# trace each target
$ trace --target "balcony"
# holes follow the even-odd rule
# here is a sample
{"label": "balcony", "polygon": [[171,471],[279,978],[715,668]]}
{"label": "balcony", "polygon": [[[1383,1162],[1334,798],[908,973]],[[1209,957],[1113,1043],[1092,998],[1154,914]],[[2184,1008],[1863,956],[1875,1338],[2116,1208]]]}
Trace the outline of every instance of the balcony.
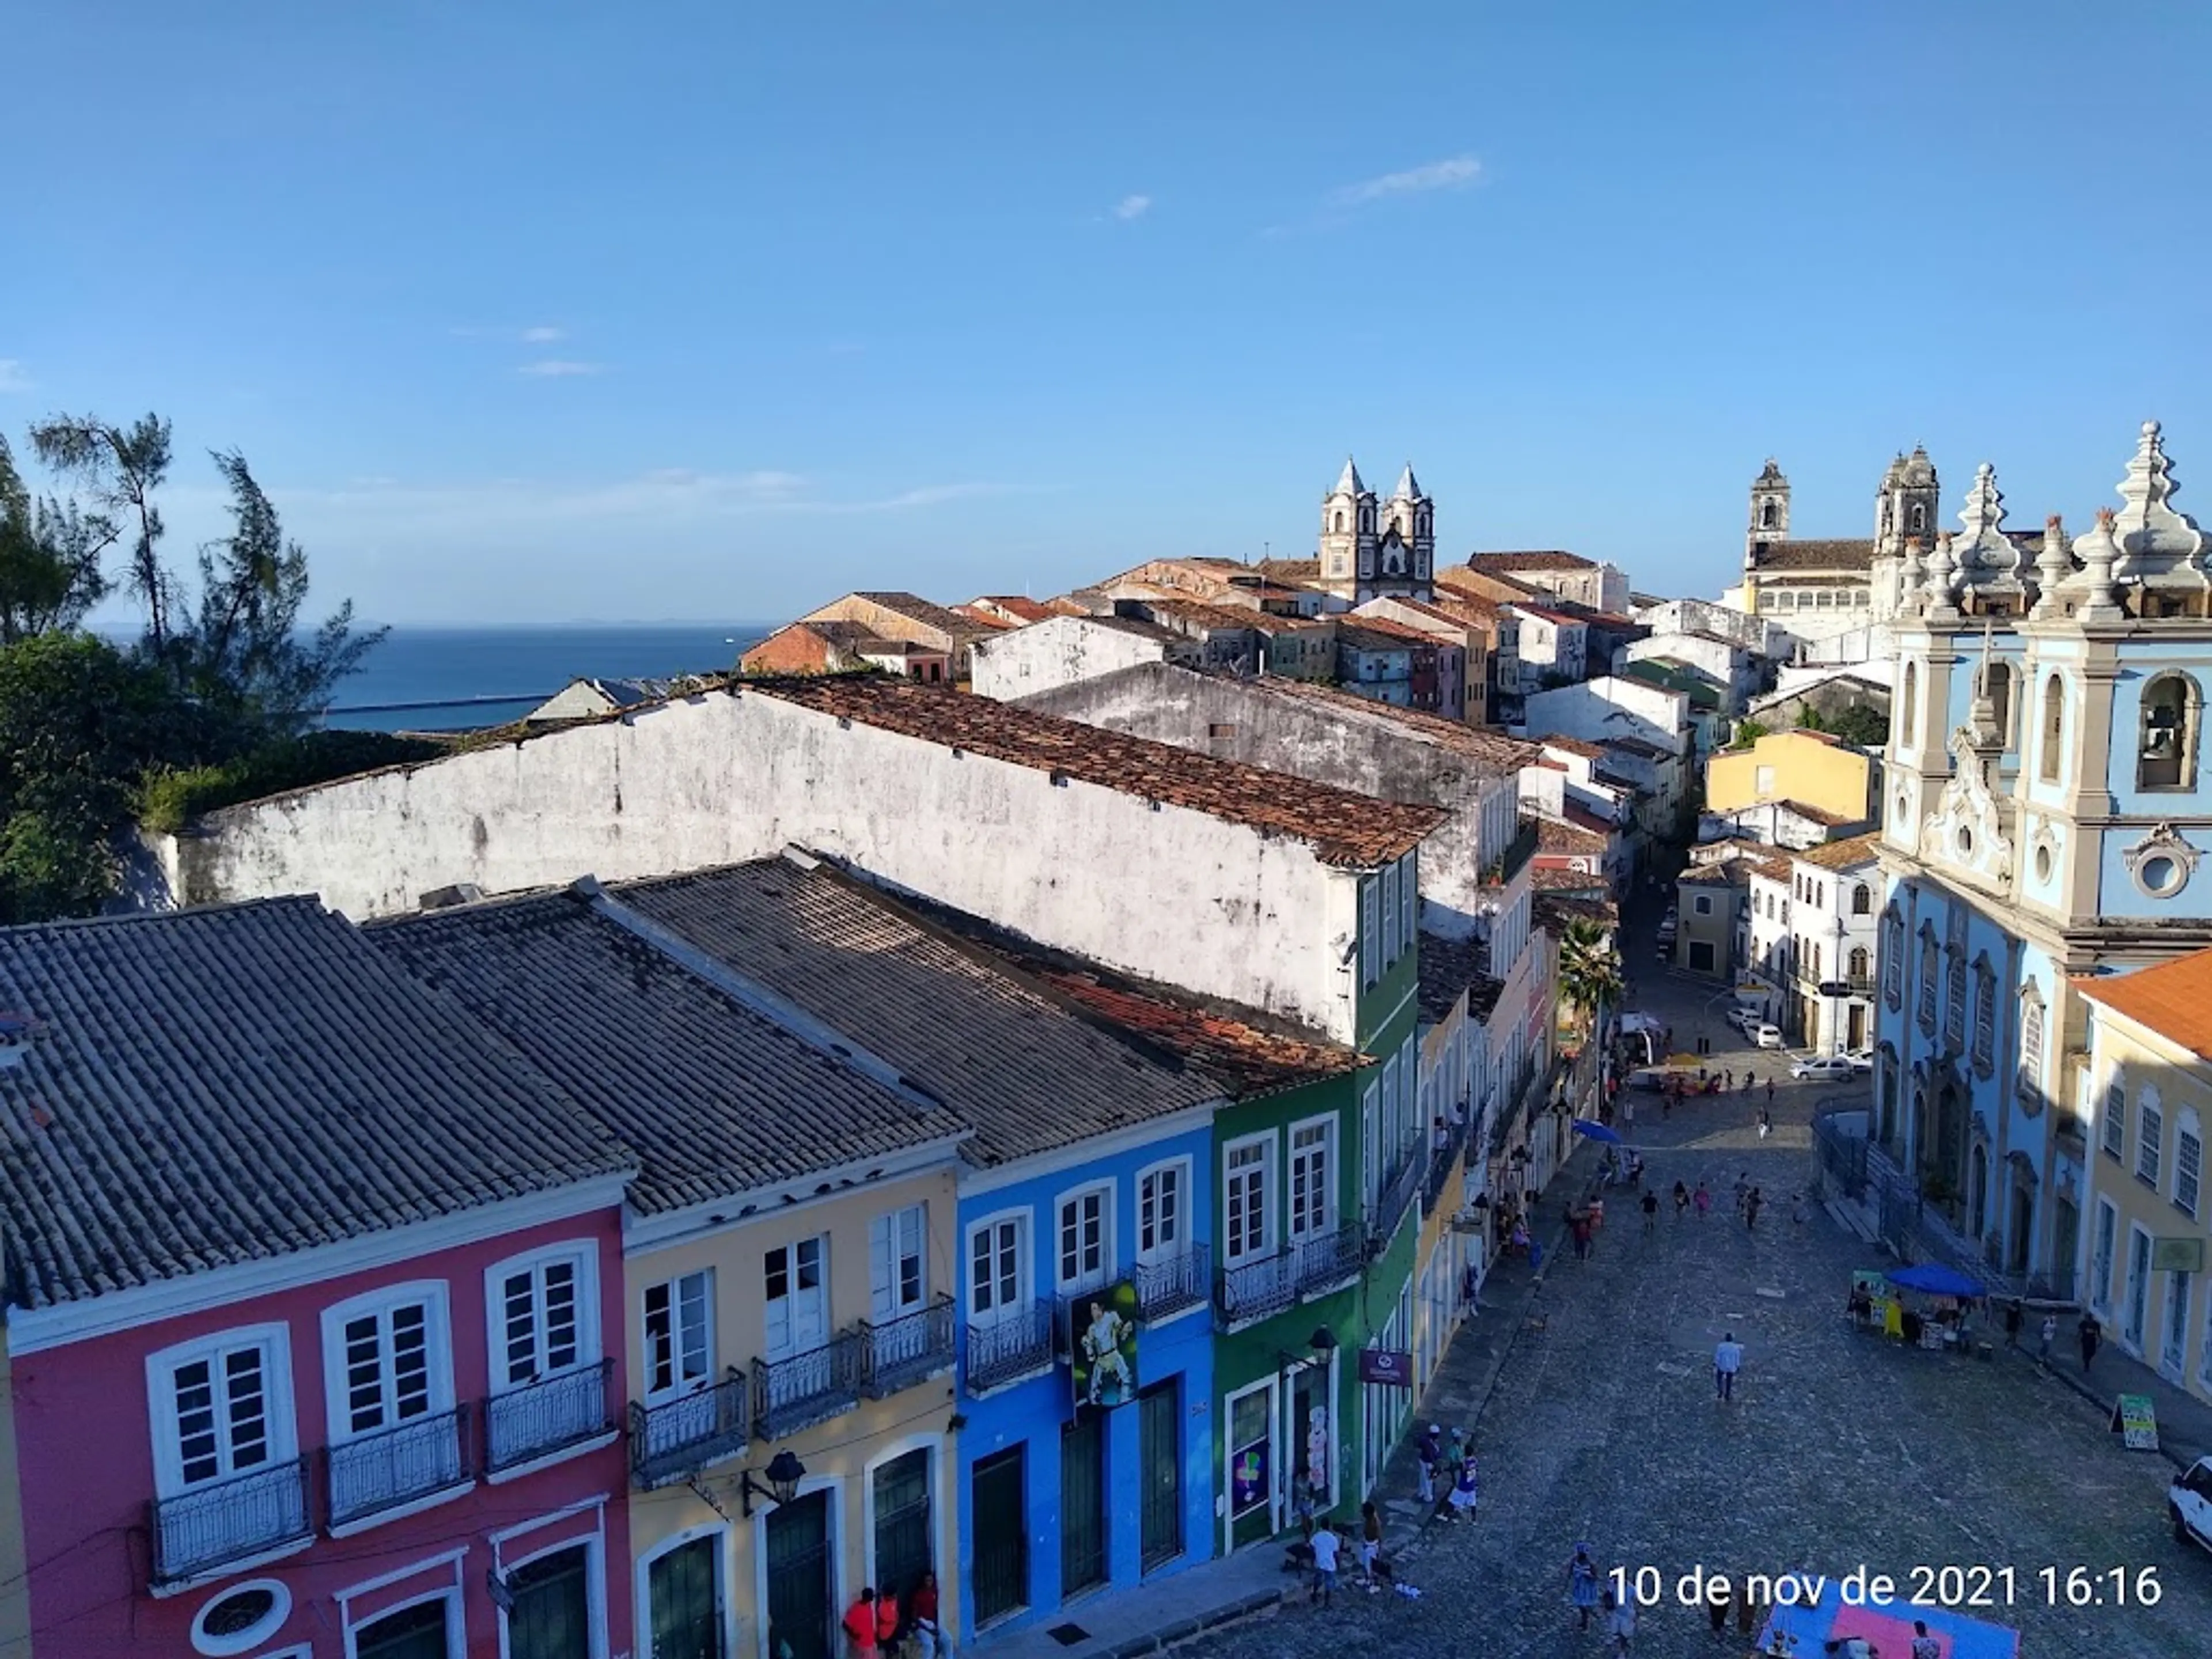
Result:
{"label": "balcony", "polygon": [[328,1523],[334,1534],[390,1512],[405,1509],[475,1484],[475,1463],[471,1455],[469,1407],[465,1404],[451,1410],[410,1419],[395,1426],[332,1444],[325,1451]]}
{"label": "balcony", "polygon": [[965,1389],[971,1396],[978,1396],[1053,1371],[1055,1362],[1052,1306],[1041,1302],[987,1323],[970,1323],[967,1328]]}
{"label": "balcony", "polygon": [[636,1485],[648,1489],[683,1479],[719,1461],[744,1454],[750,1437],[750,1379],[732,1367],[720,1382],[689,1395],[655,1404],[630,1403],[628,1409],[631,1468]]}
{"label": "balcony", "polygon": [[1200,1243],[1172,1256],[1149,1262],[1139,1261],[1133,1271],[1140,1317],[1149,1322],[1161,1321],[1204,1304],[1207,1297],[1209,1251]]}
{"label": "balcony", "polygon": [[610,1357],[495,1395],[485,1403],[486,1470],[494,1477],[525,1463],[562,1451],[612,1431],[616,1425],[608,1393],[614,1360]]}
{"label": "balcony", "polygon": [[1301,1298],[1318,1297],[1357,1281],[1365,1261],[1365,1238],[1364,1230],[1355,1223],[1347,1223],[1333,1231],[1292,1243],[1291,1250],[1297,1292]]}
{"label": "balcony", "polygon": [[1217,1279],[1217,1305],[1224,1329],[1235,1331],[1293,1306],[1298,1298],[1298,1288],[1291,1254],[1279,1250],[1224,1267]]}
{"label": "balcony", "polygon": [[1497,860],[1484,872],[1482,881],[1484,885],[1500,886],[1509,884],[1533,856],[1537,848],[1539,832],[1538,821],[1532,817],[1522,817],[1518,821],[1518,829]]}
{"label": "balcony", "polygon": [[1382,1186],[1370,1218],[1370,1237],[1376,1250],[1387,1247],[1401,1224],[1419,1199],[1429,1165],[1421,1147],[1415,1146],[1401,1149],[1397,1167]]}
{"label": "balcony", "polygon": [[754,1360],[752,1371],[754,1434],[771,1442],[852,1411],[860,1401],[862,1345],[859,1331],[836,1334],[823,1346],[777,1360]]}
{"label": "balcony", "polygon": [[307,1497],[307,1460],[301,1456],[163,1498],[152,1504],[153,1581],[156,1586],[177,1585],[212,1572],[266,1557],[312,1537]]}
{"label": "balcony", "polygon": [[882,1399],[951,1370],[954,1363],[954,1304],[950,1296],[941,1296],[928,1305],[878,1325],[863,1321],[858,1328],[862,1347],[861,1372],[863,1391],[872,1399]]}

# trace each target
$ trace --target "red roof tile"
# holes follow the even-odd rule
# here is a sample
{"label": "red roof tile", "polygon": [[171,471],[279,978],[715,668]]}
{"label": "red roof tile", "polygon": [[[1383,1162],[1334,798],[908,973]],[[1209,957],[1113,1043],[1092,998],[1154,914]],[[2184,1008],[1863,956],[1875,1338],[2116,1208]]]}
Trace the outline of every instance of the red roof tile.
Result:
{"label": "red roof tile", "polygon": [[2124,1017],[2202,1058],[2212,1060],[2212,950],[2200,950],[2169,961],[2117,975],[2075,976],[2071,982],[2087,998]]}
{"label": "red roof tile", "polygon": [[831,716],[1201,813],[1307,843],[1322,863],[1349,868],[1372,868],[1409,852],[1449,817],[1438,808],[1380,801],[1364,795],[896,677],[862,676],[849,678],[775,678],[745,682],[732,693],[764,696]]}
{"label": "red roof tile", "polygon": [[1477,552],[1469,556],[1466,568],[1487,574],[1509,574],[1521,570],[1578,570],[1596,568],[1595,562],[1563,550],[1543,550]]}

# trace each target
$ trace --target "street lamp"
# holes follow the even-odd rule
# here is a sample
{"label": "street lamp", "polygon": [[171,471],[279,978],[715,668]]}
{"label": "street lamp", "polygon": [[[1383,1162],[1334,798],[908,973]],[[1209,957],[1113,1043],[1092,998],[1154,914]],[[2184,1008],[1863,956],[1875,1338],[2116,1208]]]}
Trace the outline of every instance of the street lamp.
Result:
{"label": "street lamp", "polygon": [[780,1506],[792,1502],[807,1473],[798,1457],[787,1448],[778,1451],[765,1469],[767,1486],[759,1485],[751,1470],[742,1471],[739,1492],[742,1513],[748,1519],[753,1515],[753,1499],[757,1497]]}
{"label": "street lamp", "polygon": [[1285,1370],[1297,1370],[1327,1364],[1339,1346],[1338,1340],[1327,1326],[1317,1327],[1308,1341],[1312,1352],[1310,1357],[1303,1357],[1279,1349],[1279,1359]]}

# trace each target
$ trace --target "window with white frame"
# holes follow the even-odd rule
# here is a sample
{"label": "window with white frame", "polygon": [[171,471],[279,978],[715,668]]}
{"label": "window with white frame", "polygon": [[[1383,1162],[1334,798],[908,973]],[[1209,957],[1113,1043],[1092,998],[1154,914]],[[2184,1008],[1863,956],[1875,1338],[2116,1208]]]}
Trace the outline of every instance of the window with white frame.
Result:
{"label": "window with white frame", "polygon": [[549,1251],[494,1268],[489,1277],[491,1285],[492,1369],[495,1394],[518,1388],[597,1362],[596,1337],[592,1324],[594,1260],[588,1248],[578,1245]]}
{"label": "window with white frame", "polygon": [[337,1442],[374,1434],[453,1407],[446,1288],[442,1284],[420,1283],[395,1287],[349,1301],[326,1311],[323,1320],[331,1437]]}
{"label": "window with white frame", "polygon": [[1174,1259],[1184,1250],[1186,1232],[1185,1194],[1189,1179],[1190,1161],[1183,1159],[1152,1167],[1141,1172],[1138,1182],[1139,1261],[1152,1263]]}
{"label": "window with white frame", "polygon": [[1419,893],[1416,854],[1408,852],[1400,861],[1400,892],[1401,934],[1407,950],[1416,949],[1418,945]]}
{"label": "window with white frame", "polygon": [[2125,1088],[2123,1076],[2116,1072],[2106,1085],[2100,1141],[2103,1152],[2117,1161],[2124,1158],[2125,1121]]}
{"label": "window with white frame", "polygon": [[2045,1027],[2045,1007],[2034,981],[2030,980],[2021,1004],[2021,1035],[2016,1079],[2016,1091],[2026,1102],[2041,1098],[2042,1056]]}
{"label": "window with white frame", "polygon": [[921,1309],[927,1297],[927,1218],[926,1204],[915,1204],[874,1217],[871,1222],[871,1319],[879,1324]]}
{"label": "window with white frame", "polygon": [[1381,945],[1377,878],[1369,877],[1361,882],[1360,954],[1363,986],[1372,987],[1378,982]]}
{"label": "window with white frame", "polygon": [[1401,1112],[1401,1070],[1399,1057],[1393,1055],[1386,1059],[1381,1077],[1380,1115],[1376,1133],[1370,1144],[1376,1154],[1374,1169],[1368,1173],[1368,1185],[1371,1194],[1377,1195],[1395,1149]]}
{"label": "window with white frame", "polygon": [[1224,1262],[1234,1264],[1267,1255],[1273,1243],[1271,1182],[1273,1146],[1272,1136],[1258,1136],[1229,1145],[1224,1152],[1224,1188],[1223,1213]]}
{"label": "window with white frame", "polygon": [[1893,1012],[1902,1006],[1902,969],[1905,939],[1902,919],[1893,910],[1885,918],[1882,964],[1885,1000]]}
{"label": "window with white frame", "polygon": [[2172,1200],[2178,1208],[2194,1219],[2197,1214],[2201,1187],[2203,1146],[2199,1123],[2194,1113],[2184,1112],[2177,1121],[2176,1160]]}
{"label": "window with white frame", "polygon": [[1407,1036],[1400,1048],[1400,1094],[1395,1137],[1390,1146],[1393,1156],[1419,1141],[1426,1130],[1430,1120],[1421,1096],[1419,1043],[1417,1033]]}
{"label": "window with white frame", "polygon": [[1936,1029],[1939,951],[1932,936],[1923,936],[1921,947],[1920,975],[1917,999],[1917,1018],[1923,1031],[1932,1036]]}
{"label": "window with white frame", "polygon": [[1334,1223],[1333,1146],[1336,1123],[1333,1118],[1316,1118],[1293,1126],[1291,1133],[1290,1197],[1290,1235],[1294,1241],[1313,1238],[1327,1232]]}
{"label": "window with white frame", "polygon": [[1093,1187],[1061,1197],[1058,1207],[1058,1282],[1062,1291],[1093,1288],[1104,1283],[1113,1259],[1110,1237],[1112,1194],[1111,1187]]}
{"label": "window with white frame", "polygon": [[2156,1189],[2160,1183],[2162,1152],[2162,1109],[2159,1092],[2154,1085],[2144,1085],[2139,1097],[2136,1172],[2137,1178]]}
{"label": "window with white frame", "polygon": [[646,1398],[649,1400],[689,1392],[704,1384],[713,1370],[712,1301],[713,1271],[702,1270],[647,1286],[642,1299]]}
{"label": "window with white frame", "polygon": [[1983,1075],[1990,1075],[1994,1066],[1996,1026],[1996,979],[1985,959],[1976,963],[1975,975],[1974,1026],[1972,1048],[1973,1065]]}
{"label": "window with white frame", "polygon": [[1948,964],[1946,987],[1946,1015],[1945,1021],[1947,1042],[1955,1049],[1965,1045],[1965,1025],[1966,1005],[1966,968],[1962,960],[1954,957]]}
{"label": "window with white frame", "polygon": [[1026,1305],[1025,1285],[1029,1223],[1027,1212],[988,1219],[973,1228],[969,1235],[969,1316],[978,1324],[989,1324],[1010,1316]]}
{"label": "window with white frame", "polygon": [[283,1325],[270,1325],[226,1332],[162,1351],[148,1359],[150,1419],[155,1454],[156,1490],[165,1498],[266,1468],[296,1456],[296,1434],[290,1390],[289,1334]]}
{"label": "window with white frame", "polygon": [[1401,952],[1401,915],[1399,902],[1399,868],[1394,862],[1382,871],[1380,903],[1382,933],[1382,959],[1386,965],[1395,963]]}
{"label": "window with white frame", "polygon": [[2112,1305],[2113,1273],[2117,1248],[2118,1212],[2108,1200],[2098,1200],[2096,1228],[2092,1260],[2091,1299],[2095,1306],[2109,1310]]}

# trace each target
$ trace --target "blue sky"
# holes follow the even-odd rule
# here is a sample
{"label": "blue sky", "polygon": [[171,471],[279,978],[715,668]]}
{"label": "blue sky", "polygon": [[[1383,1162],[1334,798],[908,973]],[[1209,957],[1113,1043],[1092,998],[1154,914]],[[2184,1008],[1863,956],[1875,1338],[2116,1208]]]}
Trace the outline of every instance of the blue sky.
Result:
{"label": "blue sky", "polygon": [[1437,501],[1443,550],[1562,546],[1618,561],[1652,591],[1717,590],[1740,558],[1747,484],[1771,453],[1792,477],[1799,534],[1867,534],[1875,481],[1897,448],[1928,444],[1953,511],[1977,461],[1995,461],[2017,526],[2108,502],[2143,417],[2163,419],[2188,508],[2212,500],[2212,327],[2200,295],[2212,258],[2212,152],[2200,125],[2212,7],[2155,3],[2112,14],[2068,1],[1575,5],[965,4],[149,3],[19,8],[9,24],[9,254],[0,261],[0,427],[55,409],[170,415],[188,461],[171,514],[180,547],[219,528],[201,450],[241,447],[316,561],[319,592],[396,622],[781,617],[850,586],[1048,593],[1155,555],[1310,553],[1320,499],[1350,450],[1383,490],[1409,456]]}

